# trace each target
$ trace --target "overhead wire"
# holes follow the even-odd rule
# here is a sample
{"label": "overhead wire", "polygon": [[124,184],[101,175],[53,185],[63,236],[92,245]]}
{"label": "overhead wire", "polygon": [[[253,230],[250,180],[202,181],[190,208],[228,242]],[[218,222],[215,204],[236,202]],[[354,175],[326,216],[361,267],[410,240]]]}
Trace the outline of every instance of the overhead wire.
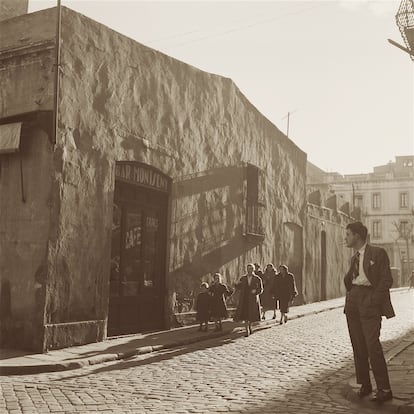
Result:
{"label": "overhead wire", "polygon": [[[201,33],[206,30],[215,30],[223,26],[223,24],[219,24],[212,28],[213,27],[198,28],[198,29],[185,32],[182,32],[170,35],[159,37],[154,39],[150,39],[143,42],[145,42],[150,43],[166,41],[180,37],[193,34],[196,33]],[[234,24],[245,21],[246,20],[251,18],[251,16],[250,15],[247,19],[245,18],[233,19],[231,23]],[[224,25],[228,25],[228,21],[224,23]]]}
{"label": "overhead wire", "polygon": [[[179,48],[191,44],[200,42],[214,38],[224,36],[243,30],[250,29],[256,26],[270,23],[284,18],[288,16],[300,14],[304,13],[316,8],[320,7],[320,5],[313,5],[313,6],[290,12],[277,16],[241,26],[222,31],[218,33],[212,34],[196,39],[191,40],[176,44],[176,45],[165,46],[165,48],[169,49]],[[168,40],[175,37],[179,37],[180,34],[165,38]],[[189,34],[198,32],[200,30],[196,30],[187,33]],[[151,43],[149,42],[145,42],[146,44]],[[181,34],[185,36],[185,33]]]}

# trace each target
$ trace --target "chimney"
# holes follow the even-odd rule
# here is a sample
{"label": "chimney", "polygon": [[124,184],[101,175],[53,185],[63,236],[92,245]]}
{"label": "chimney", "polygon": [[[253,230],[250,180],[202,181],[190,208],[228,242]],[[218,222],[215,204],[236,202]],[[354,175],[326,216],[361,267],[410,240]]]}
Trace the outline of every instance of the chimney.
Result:
{"label": "chimney", "polygon": [[0,0],[0,21],[6,20],[15,17],[28,13],[28,0]]}

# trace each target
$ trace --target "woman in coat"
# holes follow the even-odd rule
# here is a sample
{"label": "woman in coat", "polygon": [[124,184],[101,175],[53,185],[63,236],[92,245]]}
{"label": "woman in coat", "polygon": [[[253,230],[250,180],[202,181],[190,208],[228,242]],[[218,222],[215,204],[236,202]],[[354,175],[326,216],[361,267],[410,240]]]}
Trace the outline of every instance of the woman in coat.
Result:
{"label": "woman in coat", "polygon": [[266,267],[265,271],[262,276],[263,286],[263,292],[260,298],[262,306],[262,320],[265,320],[265,312],[268,310],[273,310],[273,318],[271,319],[276,319],[276,303],[274,297],[274,290],[275,278],[277,273],[276,269],[273,264],[269,263]]}
{"label": "woman in coat", "polygon": [[241,277],[239,281],[236,285],[236,288],[240,290],[239,301],[234,320],[238,321],[242,320],[245,322],[246,336],[249,336],[252,332],[251,324],[256,321],[260,321],[260,301],[259,296],[263,291],[262,279],[254,274],[255,269],[253,264],[247,264],[247,274]]}
{"label": "woman in coat", "polygon": [[226,285],[222,283],[222,277],[220,273],[214,273],[214,280],[210,287],[211,299],[211,315],[215,322],[215,331],[222,331],[222,319],[227,318],[228,316],[226,302],[226,298],[232,294],[232,292]]}
{"label": "woman in coat", "polygon": [[294,276],[292,273],[288,272],[288,266],[282,265],[278,267],[280,272],[277,277],[277,281],[275,290],[275,294],[279,299],[280,308],[281,314],[280,324],[286,323],[288,318],[287,319],[287,314],[289,310],[289,302],[291,302],[297,294],[296,286]]}

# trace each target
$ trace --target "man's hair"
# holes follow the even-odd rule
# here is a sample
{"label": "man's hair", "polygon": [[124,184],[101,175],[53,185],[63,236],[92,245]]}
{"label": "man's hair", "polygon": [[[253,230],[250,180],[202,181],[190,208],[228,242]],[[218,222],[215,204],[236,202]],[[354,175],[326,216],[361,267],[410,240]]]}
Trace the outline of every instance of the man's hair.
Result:
{"label": "man's hair", "polygon": [[202,282],[200,287],[203,287],[207,289],[209,288],[209,286],[207,282]]}
{"label": "man's hair", "polygon": [[366,242],[368,231],[367,227],[361,222],[358,221],[358,222],[349,223],[346,227],[346,229],[348,229],[354,234],[358,234],[364,242],[365,240]]}
{"label": "man's hair", "polygon": [[282,268],[287,272],[288,272],[288,266],[283,264],[279,266],[279,269]]}

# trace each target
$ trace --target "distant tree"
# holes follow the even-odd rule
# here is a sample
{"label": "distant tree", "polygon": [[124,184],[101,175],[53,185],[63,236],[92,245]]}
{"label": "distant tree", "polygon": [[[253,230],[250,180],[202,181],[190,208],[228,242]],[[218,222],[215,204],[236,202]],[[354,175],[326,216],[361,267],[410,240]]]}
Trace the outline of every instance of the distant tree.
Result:
{"label": "distant tree", "polygon": [[[404,276],[405,274],[404,282],[407,281],[410,276],[411,272],[410,246],[409,245],[414,233],[414,221],[412,218],[406,221],[397,223],[396,220],[392,223],[395,229],[396,236],[394,239],[397,243],[399,239],[400,240],[404,240],[406,248],[406,265],[405,269],[402,269]],[[398,245],[401,262],[403,262],[400,249]]]}

